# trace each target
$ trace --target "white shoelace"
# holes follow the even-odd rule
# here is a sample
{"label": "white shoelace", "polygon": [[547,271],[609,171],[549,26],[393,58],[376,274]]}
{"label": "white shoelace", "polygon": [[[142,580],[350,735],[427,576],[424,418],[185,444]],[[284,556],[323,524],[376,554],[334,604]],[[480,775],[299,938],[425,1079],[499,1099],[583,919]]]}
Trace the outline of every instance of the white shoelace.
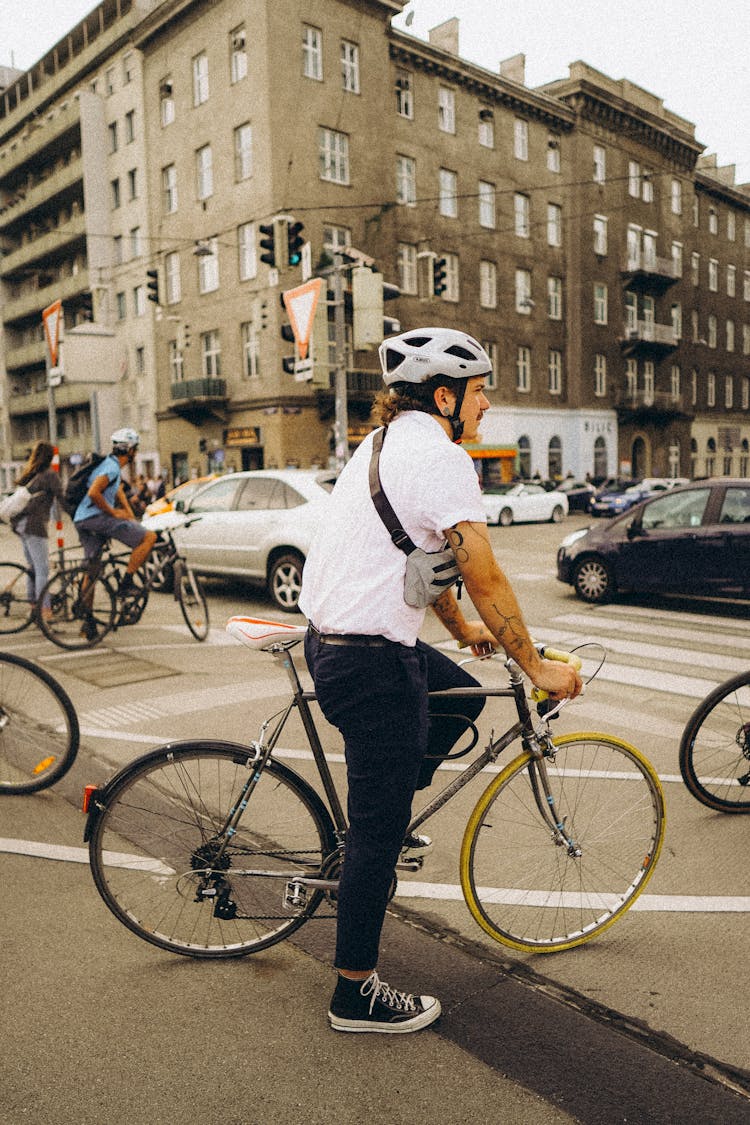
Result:
{"label": "white shoelace", "polygon": [[365,981],[360,988],[360,992],[363,997],[370,996],[369,1014],[371,1014],[375,1001],[380,997],[386,1005],[399,1011],[409,1012],[416,1011],[416,1004],[413,995],[394,989],[380,979],[375,971]]}

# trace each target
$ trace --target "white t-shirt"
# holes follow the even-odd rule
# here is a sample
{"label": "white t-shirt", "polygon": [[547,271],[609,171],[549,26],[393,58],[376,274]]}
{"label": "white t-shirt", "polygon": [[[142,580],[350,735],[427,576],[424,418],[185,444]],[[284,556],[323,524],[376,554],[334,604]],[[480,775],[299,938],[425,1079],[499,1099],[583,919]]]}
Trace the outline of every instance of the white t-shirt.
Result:
{"label": "white t-shirt", "polygon": [[[381,635],[408,646],[415,645],[426,611],[408,606],[403,596],[406,555],[393,544],[388,532],[376,510],[370,492],[368,477],[373,435],[368,435],[347,465],[336,484],[305,565],[299,607],[322,633]],[[467,453],[452,442],[435,418],[423,412],[409,411],[398,415],[388,428],[380,458],[380,476],[384,492],[407,533],[416,545],[430,552],[440,550],[445,543],[444,530],[461,521],[486,523],[477,474]]]}

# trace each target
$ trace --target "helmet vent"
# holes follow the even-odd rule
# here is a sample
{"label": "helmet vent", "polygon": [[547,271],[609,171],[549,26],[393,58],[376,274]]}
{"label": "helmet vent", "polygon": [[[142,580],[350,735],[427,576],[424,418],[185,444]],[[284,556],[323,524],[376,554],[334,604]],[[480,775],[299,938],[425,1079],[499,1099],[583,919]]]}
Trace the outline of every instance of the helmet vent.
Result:
{"label": "helmet vent", "polygon": [[477,357],[466,349],[458,345],[451,345],[445,349],[445,354],[449,354],[465,360],[474,361]]}
{"label": "helmet vent", "polygon": [[386,371],[392,371],[403,362],[404,355],[394,349],[388,348],[386,351]]}
{"label": "helmet vent", "polygon": [[416,348],[422,347],[432,342],[432,337],[426,336],[411,336],[404,339],[406,344]]}

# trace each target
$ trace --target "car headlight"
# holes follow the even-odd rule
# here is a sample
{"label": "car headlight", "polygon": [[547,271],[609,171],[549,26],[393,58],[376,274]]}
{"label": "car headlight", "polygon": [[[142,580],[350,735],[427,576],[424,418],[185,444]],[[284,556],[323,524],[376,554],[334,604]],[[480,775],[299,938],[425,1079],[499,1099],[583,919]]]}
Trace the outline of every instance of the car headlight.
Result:
{"label": "car headlight", "polygon": [[560,548],[568,548],[588,533],[589,528],[582,528],[571,533],[562,540],[560,544]]}

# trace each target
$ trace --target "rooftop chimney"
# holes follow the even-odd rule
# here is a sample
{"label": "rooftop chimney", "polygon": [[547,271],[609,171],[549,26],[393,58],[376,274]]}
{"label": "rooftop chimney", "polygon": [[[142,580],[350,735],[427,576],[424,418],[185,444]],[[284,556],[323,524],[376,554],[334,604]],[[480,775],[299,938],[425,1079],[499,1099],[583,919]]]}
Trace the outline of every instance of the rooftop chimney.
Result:
{"label": "rooftop chimney", "polygon": [[521,85],[525,85],[525,54],[520,53],[500,62],[499,69],[500,76]]}
{"label": "rooftop chimney", "polygon": [[428,35],[430,45],[434,46],[449,53],[458,56],[459,52],[459,19],[454,17],[433,28],[429,29]]}

